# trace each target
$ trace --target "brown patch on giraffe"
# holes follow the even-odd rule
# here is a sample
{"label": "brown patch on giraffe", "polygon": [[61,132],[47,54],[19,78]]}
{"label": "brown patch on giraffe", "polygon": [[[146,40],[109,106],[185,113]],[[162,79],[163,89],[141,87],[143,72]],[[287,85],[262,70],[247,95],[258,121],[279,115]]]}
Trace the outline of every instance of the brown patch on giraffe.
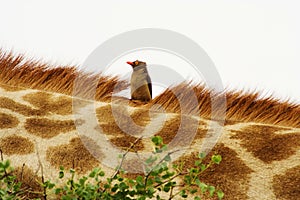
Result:
{"label": "brown patch on giraffe", "polygon": [[61,115],[67,115],[72,114],[72,99],[68,97],[64,96],[59,96],[61,97],[56,98],[51,94],[44,92],[38,92],[34,93],[28,94],[23,97],[24,100],[27,101],[36,107],[48,113],[53,113]]}
{"label": "brown patch on giraffe", "polygon": [[[199,125],[206,125],[206,123],[202,121],[199,121],[189,116],[183,116],[177,115],[177,116],[171,119],[167,120],[163,127],[160,131],[155,134],[155,136],[161,136],[163,140],[163,142],[169,146],[171,148],[174,146],[185,146],[190,145],[190,143],[194,140],[203,138],[207,132],[207,129],[199,127]],[[180,134],[179,132],[180,129]]]}
{"label": "brown patch on giraffe", "polygon": [[0,87],[5,90],[9,92],[20,91],[25,89],[23,88],[22,88],[15,86],[8,85],[0,84]]}
{"label": "brown patch on giraffe", "polygon": [[122,170],[125,170],[123,171],[128,172],[127,175],[127,177],[134,177],[138,175],[136,174],[140,174],[143,173],[144,169],[143,168],[144,163],[137,157],[132,159],[128,159],[125,157],[122,164]]}
{"label": "brown patch on giraffe", "polygon": [[[120,135],[124,136],[127,135],[138,135],[145,129],[137,124],[136,125],[133,119],[129,113],[126,107],[114,105],[115,107],[114,106],[113,110],[111,105],[108,105],[97,108],[96,112],[99,124],[104,133],[110,135],[115,135],[113,136]],[[139,115],[146,115],[144,114],[140,114],[139,112]],[[132,125],[129,124],[134,124]]]}
{"label": "brown patch on giraffe", "polygon": [[75,125],[73,120],[53,120],[45,118],[29,118],[28,120],[27,118],[24,126],[27,131],[31,134],[44,138],[50,138],[54,137],[59,134],[74,130],[76,129]]}
{"label": "brown patch on giraffe", "polygon": [[0,114],[0,129],[12,128],[17,126],[19,124],[19,120],[15,117],[9,114],[1,113]]}
{"label": "brown patch on giraffe", "polygon": [[[130,135],[123,135],[125,136],[117,137],[110,139],[110,142],[114,144],[116,146],[124,150],[128,150],[132,152],[140,151],[144,149],[144,146],[141,139],[140,141],[139,138],[134,137]],[[130,147],[134,144],[135,144],[131,149]]]}
{"label": "brown patch on giraffe", "polygon": [[128,110],[126,106],[122,106],[114,104],[113,106],[111,105],[102,106],[96,109],[96,111],[97,117],[99,122],[102,123],[116,122],[116,118],[120,123],[128,124],[128,121],[131,120],[137,125],[142,126],[146,126],[149,122],[150,121],[149,110],[145,109],[136,109],[131,115]]}
{"label": "brown patch on giraffe", "polygon": [[289,169],[284,173],[286,174],[278,175],[274,176],[273,181],[273,190],[275,194],[277,199],[289,200],[296,199],[294,200],[299,199],[300,195],[300,166],[296,166],[296,167]]}
{"label": "brown patch on giraffe", "polygon": [[[235,200],[243,199],[247,199],[248,183],[250,179],[250,175],[253,171],[248,167],[244,163],[238,156],[236,152],[223,144],[219,144],[214,147],[210,154],[208,154],[206,158],[203,162],[207,163],[210,159],[213,153],[218,154],[222,156],[222,161],[218,166],[217,164],[213,165],[205,171],[200,175],[200,181],[210,185],[214,185],[217,189],[221,189],[225,195],[223,199],[237,199]],[[196,152],[189,155],[183,156],[174,162],[177,164],[184,162],[184,169],[189,169],[195,166],[194,164],[198,157]]]}
{"label": "brown patch on giraffe", "polygon": [[[96,109],[96,113],[98,121],[101,123],[105,123],[114,122],[114,117],[112,111],[112,106],[109,104],[110,105],[102,106]],[[116,114],[120,114],[118,112],[119,109],[117,109],[113,111],[116,111]]]}
{"label": "brown patch on giraffe", "polygon": [[118,125],[113,122],[109,123],[111,124],[100,124],[100,127],[95,127],[95,130],[103,132],[105,134],[115,136],[121,135],[125,135],[126,133],[121,130]]}
{"label": "brown patch on giraffe", "polygon": [[34,144],[27,138],[15,135],[11,135],[4,138],[1,138],[0,143],[1,150],[2,150],[4,154],[9,155],[14,155],[12,154],[19,155],[24,155],[29,154],[34,152]]}
{"label": "brown patch on giraffe", "polygon": [[29,168],[25,165],[24,167],[16,167],[13,173],[16,177],[16,181],[21,182],[22,182],[21,189],[22,192],[25,192],[20,195],[25,199],[29,199],[42,198],[43,196],[43,187],[41,186],[42,178],[32,171],[33,170]]}
{"label": "brown patch on giraffe", "polygon": [[132,115],[131,116],[132,119],[134,123],[140,126],[145,126],[149,123],[151,119],[150,118],[150,114],[148,109],[136,109]]}
{"label": "brown patch on giraffe", "polygon": [[256,157],[266,163],[270,163],[274,161],[278,161],[286,159],[295,153],[295,152],[300,145],[300,133],[276,134],[277,131],[288,130],[288,129],[269,126],[257,125],[251,125],[253,126],[248,126],[241,130],[237,131],[235,135],[230,138],[232,138],[241,140],[241,146],[247,149],[247,151],[252,153]]}
{"label": "brown patch on giraffe", "polygon": [[[74,138],[70,140],[69,144],[66,144],[57,146],[49,147],[46,152],[46,158],[51,164],[57,168],[61,166],[67,169],[71,168],[75,169],[79,173],[85,173],[99,165],[99,161],[97,160],[103,158],[103,155],[100,150],[98,146],[92,140],[88,138],[84,138],[84,144],[80,138]],[[84,145],[91,145],[91,148],[95,150],[92,155],[89,150]],[[93,155],[94,155],[98,158],[96,159]]]}
{"label": "brown patch on giraffe", "polygon": [[34,109],[30,108],[29,106],[18,103],[13,100],[6,97],[0,97],[0,108],[3,108],[8,109],[15,112],[19,113],[26,116],[41,116],[46,114],[46,112],[42,110]]}

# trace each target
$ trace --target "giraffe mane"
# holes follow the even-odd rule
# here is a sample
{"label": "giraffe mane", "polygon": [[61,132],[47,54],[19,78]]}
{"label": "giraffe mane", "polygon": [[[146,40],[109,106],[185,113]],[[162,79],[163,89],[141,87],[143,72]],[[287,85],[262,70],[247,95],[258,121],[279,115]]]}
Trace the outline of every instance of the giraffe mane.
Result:
{"label": "giraffe mane", "polygon": [[[274,125],[289,126],[299,128],[300,126],[300,105],[296,103],[293,103],[288,100],[282,101],[272,96],[261,98],[261,94],[258,92],[251,92],[228,90],[220,93],[216,93],[208,89],[201,84],[192,84],[188,82],[184,82],[171,88],[166,89],[163,93],[156,97],[149,103],[150,105],[159,104],[169,112],[182,113],[182,110],[186,114],[200,113],[201,117],[211,119],[212,111],[211,109],[213,104],[217,105],[222,103],[226,98],[226,112],[225,123],[230,121],[235,122],[252,122],[272,124]],[[196,105],[190,102],[191,91],[194,91],[198,100],[198,104]],[[222,115],[222,110],[216,110],[214,116]],[[212,120],[222,120],[222,118],[216,118]],[[181,94],[177,98],[174,94]]]}
{"label": "giraffe mane", "polygon": [[[242,122],[243,121],[263,123],[300,128],[300,105],[287,100],[283,101],[272,96],[261,98],[259,92],[231,91],[227,90],[217,94],[212,91],[201,84],[193,84],[190,82],[183,82],[179,84],[168,88],[149,103],[145,105],[139,104],[130,104],[134,106],[141,106],[150,107],[158,104],[169,112],[189,114],[195,114],[199,110],[201,116],[207,118],[211,118],[211,109],[212,103],[216,103],[223,101],[223,97],[226,97],[226,121]],[[80,71],[74,66],[54,66],[47,63],[30,59],[25,59],[24,55],[15,55],[11,52],[7,53],[0,49],[0,84],[10,85],[20,87],[38,89],[70,95],[73,95],[74,82],[80,75],[81,82],[84,86],[80,92],[81,97],[88,96],[93,89],[86,84],[96,80],[97,84],[95,100],[100,101],[110,101],[113,92],[120,91],[128,88],[129,83],[116,76],[107,76],[100,74],[94,74]],[[195,94],[198,101],[197,105],[191,104],[190,99],[191,91]],[[181,94],[176,97],[174,94]]]}
{"label": "giraffe mane", "polygon": [[[101,74],[96,74],[79,71],[76,66],[56,66],[43,62],[30,59],[25,59],[24,55],[14,55],[12,52],[6,53],[0,50],[0,67],[1,71],[0,78],[0,83],[15,86],[34,89],[38,89],[70,95],[73,95],[74,82],[77,81],[76,78],[80,77],[80,84],[85,86],[80,89],[80,97],[90,96],[90,93],[93,92],[93,88],[89,87],[91,82],[97,81],[96,93],[94,98],[101,101],[109,99],[113,91],[119,91],[127,88],[129,84],[121,80],[116,76],[105,76]],[[118,88],[115,88],[116,84]]]}

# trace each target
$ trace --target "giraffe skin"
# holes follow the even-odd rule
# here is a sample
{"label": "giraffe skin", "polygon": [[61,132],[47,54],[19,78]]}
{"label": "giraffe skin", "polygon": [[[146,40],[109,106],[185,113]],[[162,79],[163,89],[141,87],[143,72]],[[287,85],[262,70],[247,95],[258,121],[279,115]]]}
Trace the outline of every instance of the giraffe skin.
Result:
{"label": "giraffe skin", "polygon": [[[222,157],[221,165],[215,165],[201,176],[201,180],[223,190],[226,199],[298,199],[300,195],[300,105],[271,99],[259,99],[256,94],[247,94],[228,92],[227,97],[227,110],[225,122],[220,124],[219,120],[209,118],[208,108],[201,108],[203,115],[196,115],[192,111],[182,115],[174,99],[171,103],[164,100],[173,98],[167,90],[148,104],[139,104],[120,98],[112,98],[111,91],[117,82],[121,82],[121,89],[125,88],[126,84],[112,77],[103,77],[96,94],[95,100],[85,99],[83,94],[80,98],[72,95],[72,86],[65,86],[66,82],[73,81],[72,75],[77,74],[73,68],[43,68],[41,63],[31,62],[24,62],[24,58],[10,54],[1,53],[0,66],[1,71],[0,80],[0,147],[5,159],[9,159],[16,168],[17,175],[22,174],[24,184],[39,192],[41,188],[34,180],[40,180],[42,175],[46,179],[56,180],[58,184],[64,181],[57,178],[60,166],[67,168],[73,168],[81,175],[87,175],[94,167],[100,167],[109,174],[114,174],[114,169],[118,163],[116,158],[136,141],[136,143],[125,160],[123,167],[133,173],[142,173],[142,166],[135,152],[139,152],[145,156],[152,150],[150,136],[159,135],[172,147],[182,149],[188,146],[184,153],[172,156],[174,162],[184,162],[184,167],[192,167],[201,146],[210,132],[211,125],[222,126],[220,137],[210,153],[219,153]],[[152,107],[159,103],[164,108],[163,111]],[[202,95],[201,105],[210,106]],[[66,80],[59,78],[59,82],[55,77],[65,73]],[[181,90],[189,85],[181,85],[176,89]],[[33,194],[28,194],[28,198],[38,197]],[[137,126],[127,126],[132,123]],[[26,79],[27,75],[33,79]],[[77,113],[84,113],[88,115],[81,115]],[[245,109],[242,105],[248,105]],[[179,130],[183,134],[177,134]],[[194,133],[189,139],[190,133]],[[57,198],[49,194],[51,198]],[[154,111],[149,112],[150,108]]]}

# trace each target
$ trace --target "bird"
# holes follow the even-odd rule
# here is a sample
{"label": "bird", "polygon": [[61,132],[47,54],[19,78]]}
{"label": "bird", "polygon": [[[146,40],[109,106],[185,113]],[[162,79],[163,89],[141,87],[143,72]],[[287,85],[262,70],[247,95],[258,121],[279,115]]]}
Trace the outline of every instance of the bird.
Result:
{"label": "bird", "polygon": [[146,62],[145,62],[137,60],[133,62],[128,61],[127,64],[131,65],[133,70],[131,77],[130,85],[131,89],[131,98],[132,100],[136,100],[144,102],[149,102],[152,98],[152,86],[151,79],[148,73],[147,68]]}

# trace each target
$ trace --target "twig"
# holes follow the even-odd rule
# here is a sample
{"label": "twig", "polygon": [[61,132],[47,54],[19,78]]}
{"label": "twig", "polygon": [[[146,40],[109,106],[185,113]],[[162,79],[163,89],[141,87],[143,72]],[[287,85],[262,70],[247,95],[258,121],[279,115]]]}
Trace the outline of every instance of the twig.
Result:
{"label": "twig", "polygon": [[[74,173],[72,173],[72,178],[70,182],[71,183],[70,190],[73,190],[74,188]],[[73,159],[72,162],[72,168],[75,172],[75,159]]]}
{"label": "twig", "polygon": [[184,173],[181,172],[177,174],[169,179],[162,182],[154,186],[154,188],[156,188],[168,182],[173,180],[177,177],[182,175],[189,174],[187,173],[188,172]]}
{"label": "twig", "polygon": [[144,137],[142,136],[136,139],[132,144],[126,151],[122,156],[122,159],[120,164],[116,170],[112,177],[112,179],[115,178],[118,173],[119,173],[124,161],[126,156],[129,152],[137,143],[139,141]]}
{"label": "twig", "polygon": [[170,191],[169,200],[171,200],[173,198],[173,194],[172,196],[173,192],[173,188],[175,187],[172,186]]}
{"label": "twig", "polygon": [[[41,175],[43,190],[43,196],[44,200],[47,200],[47,191],[45,185],[43,170],[43,166],[40,159],[38,148],[37,149],[36,147],[36,152],[38,160],[39,165],[41,169]],[[37,145],[35,146],[37,147]]]}
{"label": "twig", "polygon": [[2,162],[3,160],[3,153],[2,148],[0,148],[1,160]]}
{"label": "twig", "polygon": [[23,180],[23,175],[25,164],[26,163],[23,163],[21,171],[20,180],[21,183]]}

